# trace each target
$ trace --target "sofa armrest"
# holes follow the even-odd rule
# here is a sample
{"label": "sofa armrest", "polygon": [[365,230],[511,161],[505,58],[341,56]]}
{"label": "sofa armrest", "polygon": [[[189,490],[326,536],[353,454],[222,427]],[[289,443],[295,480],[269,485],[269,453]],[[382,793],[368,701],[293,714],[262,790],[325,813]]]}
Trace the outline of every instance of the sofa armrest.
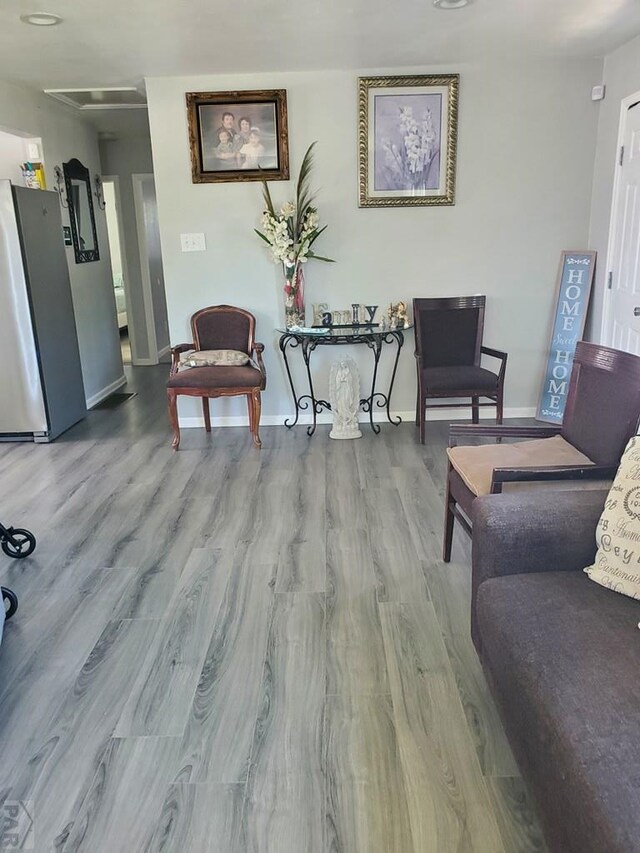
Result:
{"label": "sofa armrest", "polygon": [[479,497],[473,503],[472,578],[471,630],[476,647],[480,652],[480,640],[476,627],[476,597],[480,585],[489,578],[509,575],[550,571],[578,571],[592,564],[596,553],[595,532],[608,492],[603,490],[574,490],[540,493],[508,495],[504,494]]}
{"label": "sofa armrest", "polygon": [[592,562],[596,551],[595,529],[603,509],[607,490],[572,490],[542,493],[482,496],[473,501],[473,532],[472,557],[473,573],[479,583],[490,577],[533,572],[583,569]]}

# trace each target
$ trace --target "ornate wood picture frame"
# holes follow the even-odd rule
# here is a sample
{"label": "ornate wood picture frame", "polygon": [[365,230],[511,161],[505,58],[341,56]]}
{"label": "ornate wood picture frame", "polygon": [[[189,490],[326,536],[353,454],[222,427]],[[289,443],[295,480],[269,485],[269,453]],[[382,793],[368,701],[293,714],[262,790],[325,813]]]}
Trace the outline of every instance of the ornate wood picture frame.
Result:
{"label": "ornate wood picture frame", "polygon": [[455,203],[459,78],[458,74],[438,75],[359,77],[358,127],[359,207],[371,207],[450,205]]}
{"label": "ornate wood picture frame", "polygon": [[286,89],[268,90],[187,93],[186,98],[193,183],[216,183],[220,182],[289,180],[289,164]]}

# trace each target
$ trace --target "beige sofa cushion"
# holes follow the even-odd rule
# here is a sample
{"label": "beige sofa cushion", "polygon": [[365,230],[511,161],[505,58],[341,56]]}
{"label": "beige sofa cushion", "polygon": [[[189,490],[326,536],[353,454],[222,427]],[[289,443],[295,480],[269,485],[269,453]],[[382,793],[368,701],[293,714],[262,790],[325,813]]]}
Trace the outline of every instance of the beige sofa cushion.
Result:
{"label": "beige sofa cushion", "polygon": [[640,599],[640,437],[636,436],[629,441],[616,476],[612,485],[596,530],[597,551],[594,565],[584,569],[590,579],[605,587],[636,599]]}
{"label": "beige sofa cushion", "polygon": [[[469,489],[477,496],[490,494],[492,475],[494,468],[518,468],[593,464],[591,460],[558,435],[553,437],[508,444],[486,444],[478,446],[463,446],[448,448],[447,452],[451,463]],[[544,483],[545,487],[553,486],[558,489],[559,483]]]}

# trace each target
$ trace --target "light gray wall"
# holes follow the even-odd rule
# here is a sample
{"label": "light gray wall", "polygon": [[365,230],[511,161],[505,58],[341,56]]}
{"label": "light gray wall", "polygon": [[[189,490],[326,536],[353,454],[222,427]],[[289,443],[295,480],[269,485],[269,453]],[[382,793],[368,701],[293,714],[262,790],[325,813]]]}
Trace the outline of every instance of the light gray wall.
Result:
{"label": "light gray wall", "polygon": [[614,177],[618,154],[617,147],[621,106],[623,99],[640,91],[640,36],[606,56],[604,63],[603,81],[606,85],[606,96],[600,106],[591,209],[590,247],[598,251],[598,261],[594,290],[591,302],[591,319],[588,331],[589,339],[602,342],[603,304],[608,270],[606,265],[613,192]]}
{"label": "light gray wall", "polygon": [[[104,213],[94,203],[100,259],[97,263],[75,264],[73,248],[67,248],[67,252],[85,390],[89,403],[124,376],[123,372]],[[7,130],[25,133],[42,139],[43,155],[47,185],[51,190],[54,182],[53,167],[76,157],[88,168],[92,177],[101,171],[96,131],[78,118],[74,111],[37,92],[0,81],[0,126]],[[68,210],[61,210],[64,224],[69,225]]]}
{"label": "light gray wall", "polygon": [[[251,310],[257,316],[258,338],[266,343],[265,358],[269,379],[262,406],[266,417],[280,417],[292,409],[275,332],[283,317],[280,274],[252,230],[259,225],[262,203],[259,183],[195,185],[191,182],[185,92],[244,89],[287,88],[292,174],[296,175],[307,144],[318,139],[314,186],[319,188],[318,203],[321,220],[329,225],[317,248],[338,261],[334,266],[311,262],[306,266],[307,302],[325,301],[337,309],[355,302],[384,305],[416,296],[486,293],[488,301],[485,340],[488,345],[509,350],[505,403],[510,410],[531,410],[537,402],[550,326],[560,250],[587,244],[598,109],[590,100],[590,89],[603,73],[601,60],[542,60],[535,62],[412,69],[424,73],[459,71],[461,75],[457,205],[446,208],[357,209],[357,71],[162,78],[147,79],[147,87],[171,337],[173,344],[189,339],[189,316],[199,308],[225,301]],[[407,336],[393,401],[395,411],[411,411],[415,405],[415,372],[412,340]],[[207,250],[201,253],[180,252],[180,232],[206,232]],[[314,353],[318,370],[318,391],[325,394],[328,365],[337,354],[335,350]],[[244,401],[228,400],[216,402],[214,415],[244,415]],[[277,203],[292,197],[293,184],[275,183],[271,186]],[[361,346],[356,353],[364,379],[370,376],[370,353]],[[181,401],[182,418],[199,418],[199,401]],[[388,380],[390,361],[388,352],[382,366],[382,385]],[[363,73],[393,73],[370,69]]]}
{"label": "light gray wall", "polygon": [[119,176],[121,214],[124,231],[124,251],[128,276],[127,291],[130,317],[129,322],[133,327],[134,346],[132,352],[134,362],[140,359],[147,360],[151,358],[146,330],[145,311],[140,262],[140,252],[138,241],[132,179],[132,175],[138,173],[153,173],[153,165],[150,138],[146,136],[124,136],[116,140],[100,141],[100,153],[103,175]]}
{"label": "light gray wall", "polygon": [[33,140],[31,140],[0,130],[0,179],[8,179],[15,185],[24,186],[25,184],[20,164],[26,162],[29,158],[27,152],[27,143]]}

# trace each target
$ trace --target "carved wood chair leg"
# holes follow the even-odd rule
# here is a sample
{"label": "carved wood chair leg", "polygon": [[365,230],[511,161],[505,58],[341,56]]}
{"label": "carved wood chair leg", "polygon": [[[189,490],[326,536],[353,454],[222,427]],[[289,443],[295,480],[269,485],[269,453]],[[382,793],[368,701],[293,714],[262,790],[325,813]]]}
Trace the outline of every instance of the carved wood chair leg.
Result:
{"label": "carved wood chair leg", "polygon": [[261,395],[259,390],[254,390],[252,393],[252,404],[253,414],[251,430],[254,443],[257,448],[261,448],[262,444],[259,434],[259,430],[261,411]]}
{"label": "carved wood chair leg", "polygon": [[453,510],[455,506],[456,502],[452,497],[450,493],[449,476],[450,464],[447,471],[447,482],[445,500],[445,519],[444,528],[443,551],[443,561],[447,563],[451,560],[452,543],[453,537],[455,517]]}
{"label": "carved wood chair leg", "polygon": [[177,408],[177,395],[173,390],[168,390],[167,393],[169,418],[173,431],[174,436],[172,443],[172,447],[174,451],[178,450],[180,442],[180,432]]}
{"label": "carved wood chair leg", "polygon": [[207,433],[211,432],[210,410],[209,397],[202,397],[202,403],[204,419],[205,429]]}
{"label": "carved wood chair leg", "polygon": [[479,397],[475,395],[472,399],[472,424],[479,424]]}
{"label": "carved wood chair leg", "polygon": [[421,398],[419,377],[418,375],[417,393],[416,402],[416,408],[415,423],[418,427],[420,423],[420,406]]}
{"label": "carved wood chair leg", "polygon": [[246,394],[248,412],[249,424],[249,428],[252,436],[254,432],[254,417],[253,398],[252,394]]}
{"label": "carved wood chair leg", "polygon": [[424,398],[420,400],[419,422],[420,432],[420,442],[423,446],[425,444],[426,424],[426,401]]}

